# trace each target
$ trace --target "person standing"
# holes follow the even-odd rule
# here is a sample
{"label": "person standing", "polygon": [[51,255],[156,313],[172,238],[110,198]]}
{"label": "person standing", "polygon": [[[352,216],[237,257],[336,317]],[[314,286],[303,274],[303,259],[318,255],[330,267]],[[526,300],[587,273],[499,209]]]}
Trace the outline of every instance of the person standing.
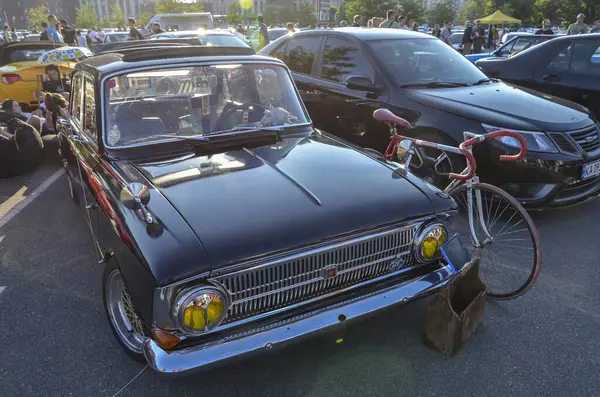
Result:
{"label": "person standing", "polygon": [[128,24],[130,28],[129,34],[130,40],[142,40],[143,36],[141,32],[136,28],[136,21],[134,18],[130,17],[128,19]]}
{"label": "person standing", "polygon": [[286,29],[288,34],[292,34],[296,32],[295,31],[294,24],[292,22],[288,22],[286,25]]}
{"label": "person standing", "polygon": [[66,19],[62,19],[61,18],[60,23],[62,29],[64,42],[69,45],[77,45],[76,36],[76,30],[68,24]]}
{"label": "person standing", "polygon": [[579,13],[581,14],[578,14],[576,19],[576,23],[571,24],[568,28],[567,35],[572,35],[583,34],[588,33],[588,28],[587,24],[584,23],[585,19],[585,15],[583,13]]}
{"label": "person standing", "polygon": [[362,23],[362,16],[360,15],[355,15],[353,21],[353,27],[361,27]]}
{"label": "person standing", "polygon": [[440,35],[440,39],[450,46],[452,47],[452,42],[450,38],[452,34],[451,29],[452,25],[452,21],[446,21],[445,24],[444,28],[442,30]]}
{"label": "person standing", "polygon": [[157,34],[164,33],[166,32],[161,28],[161,26],[159,22],[154,22],[152,25],[152,30],[150,34],[150,36]]}
{"label": "person standing", "polygon": [[480,21],[477,21],[474,29],[472,39],[473,37],[473,53],[478,54],[482,52],[482,48],[485,41],[485,29],[481,25]]}
{"label": "person standing", "polygon": [[3,34],[4,42],[12,42],[11,35],[10,29],[8,25],[5,25],[4,27]]}
{"label": "person standing", "polygon": [[76,31],[77,41],[77,46],[85,48],[89,47],[88,46],[88,44],[86,36],[80,31]]}
{"label": "person standing", "polygon": [[406,23],[407,19],[405,16],[400,15],[399,17],[398,15],[398,28],[404,30],[409,30],[409,28]]}
{"label": "person standing", "polygon": [[398,24],[395,20],[395,14],[393,10],[388,10],[386,14],[387,20],[383,22],[379,25],[379,28],[399,28]]}
{"label": "person standing", "polygon": [[53,14],[49,14],[47,20],[48,18],[48,29],[47,27],[48,36],[49,40],[55,42],[63,42],[63,38],[59,31],[57,27],[58,23],[58,21],[55,15]]}
{"label": "person standing", "polygon": [[590,33],[599,33],[600,31],[600,20],[596,20],[594,23],[593,27],[590,31]]}
{"label": "person standing", "polygon": [[432,36],[438,38],[440,38],[441,32],[440,26],[439,24],[435,24],[432,30]]}
{"label": "person standing", "polygon": [[16,32],[16,28],[13,27],[11,33],[11,41],[16,42],[20,41],[19,40],[19,39]]}
{"label": "person standing", "polygon": [[419,32],[417,31],[419,31],[418,28],[418,24],[417,22],[413,22],[412,26],[411,27],[411,31]]}
{"label": "person standing", "polygon": [[466,21],[466,26],[465,30],[463,34],[462,42],[463,46],[463,55],[467,55],[471,54],[471,52],[473,44],[473,29],[471,21]]}
{"label": "person standing", "polygon": [[270,41],[268,35],[268,29],[265,23],[264,22],[264,18],[261,16],[258,17],[259,27],[259,45],[257,49],[257,50],[261,49],[270,43]]}
{"label": "person standing", "polygon": [[550,25],[551,25],[551,21],[548,19],[544,19],[542,22],[542,28],[536,31],[535,34],[538,35],[553,35],[554,33]]}
{"label": "person standing", "polygon": [[40,34],[40,40],[49,40],[48,34],[47,30],[48,26],[47,22],[43,21],[42,23],[41,21],[42,30]]}

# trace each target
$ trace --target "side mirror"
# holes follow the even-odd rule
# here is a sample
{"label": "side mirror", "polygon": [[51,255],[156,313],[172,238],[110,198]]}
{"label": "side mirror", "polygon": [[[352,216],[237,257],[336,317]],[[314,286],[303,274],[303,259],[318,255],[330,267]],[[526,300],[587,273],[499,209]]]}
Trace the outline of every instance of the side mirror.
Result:
{"label": "side mirror", "polygon": [[144,184],[140,183],[130,183],[121,190],[120,196],[120,200],[126,208],[133,210],[137,210],[142,209],[146,205],[147,205],[150,199],[150,193],[148,189]]}
{"label": "side mirror", "polygon": [[377,93],[382,91],[382,87],[376,87],[368,76],[360,75],[350,75],[346,80],[346,88],[353,90],[370,92]]}

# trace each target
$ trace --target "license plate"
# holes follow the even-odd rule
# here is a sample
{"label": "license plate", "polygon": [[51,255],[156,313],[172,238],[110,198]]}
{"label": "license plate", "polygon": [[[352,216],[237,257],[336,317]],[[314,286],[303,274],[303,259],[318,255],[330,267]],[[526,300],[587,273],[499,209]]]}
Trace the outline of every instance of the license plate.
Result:
{"label": "license plate", "polygon": [[584,165],[582,171],[582,180],[583,180],[596,176],[600,175],[600,161],[597,161],[592,163]]}

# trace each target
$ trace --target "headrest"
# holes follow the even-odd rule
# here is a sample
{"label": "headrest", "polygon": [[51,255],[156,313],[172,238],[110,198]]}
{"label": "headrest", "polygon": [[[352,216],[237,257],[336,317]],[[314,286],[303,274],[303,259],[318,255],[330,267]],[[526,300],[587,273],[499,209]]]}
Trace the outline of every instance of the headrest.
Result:
{"label": "headrest", "polygon": [[120,105],[117,110],[116,115],[116,121],[123,120],[139,120],[143,118],[144,114],[144,106],[139,102],[131,102],[125,103]]}

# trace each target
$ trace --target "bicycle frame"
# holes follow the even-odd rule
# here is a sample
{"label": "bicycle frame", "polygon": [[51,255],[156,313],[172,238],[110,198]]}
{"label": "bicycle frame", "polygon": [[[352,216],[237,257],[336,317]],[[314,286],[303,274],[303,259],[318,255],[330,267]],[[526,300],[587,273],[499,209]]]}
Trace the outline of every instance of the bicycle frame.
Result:
{"label": "bicycle frame", "polygon": [[[404,161],[405,170],[410,163],[414,154],[414,146],[433,148],[442,151],[461,155],[465,155],[460,148],[402,136],[397,134],[394,126],[394,135],[403,138],[404,141],[410,141],[409,147],[402,146],[402,141],[398,143],[398,148],[408,153]],[[475,230],[475,223],[473,211],[472,185],[479,183],[478,175],[474,174],[464,181],[467,186],[467,191],[468,219],[473,245],[477,248],[481,248],[483,244],[478,239]],[[492,239],[491,233],[487,230],[483,216],[483,211],[481,193],[479,190],[475,190],[475,197],[480,225],[486,237],[485,243]],[[443,191],[447,193],[458,186],[462,181],[458,179],[453,179]],[[477,138],[482,136],[465,131],[463,134],[465,140],[472,138]],[[460,175],[468,175],[470,171],[469,161],[467,165]],[[472,146],[464,148],[472,155]]]}

